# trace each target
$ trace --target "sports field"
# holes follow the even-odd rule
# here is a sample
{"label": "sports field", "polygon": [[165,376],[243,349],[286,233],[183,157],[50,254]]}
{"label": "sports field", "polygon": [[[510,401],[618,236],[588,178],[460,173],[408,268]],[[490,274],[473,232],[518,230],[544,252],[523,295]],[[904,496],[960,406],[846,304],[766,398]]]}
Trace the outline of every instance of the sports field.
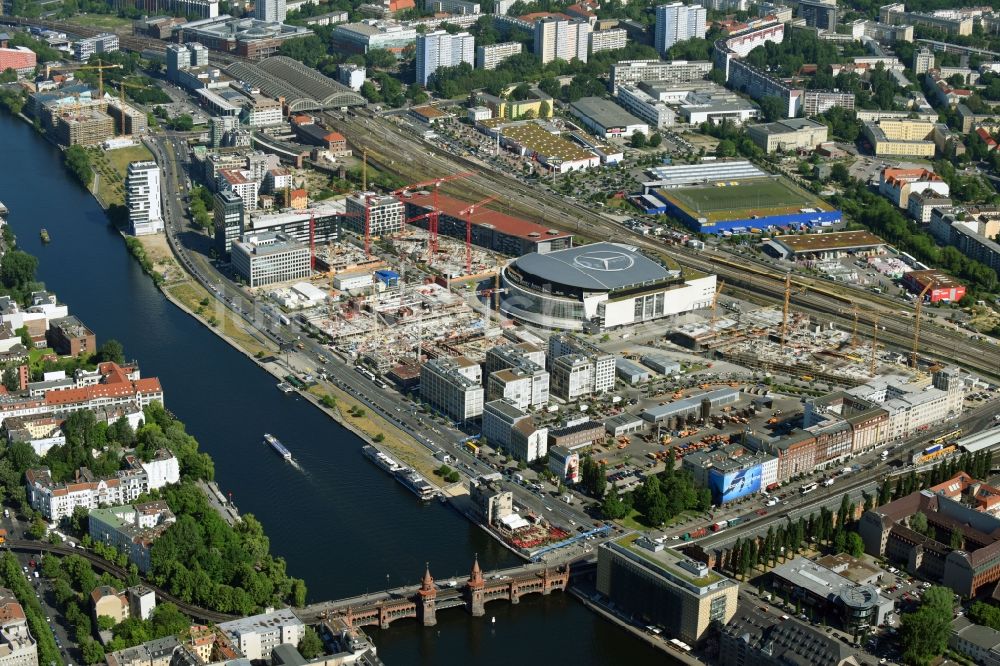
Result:
{"label": "sports field", "polygon": [[755,216],[762,217],[794,213],[803,208],[815,208],[823,210],[831,210],[828,206],[811,194],[782,179],[764,179],[730,181],[692,187],[664,190],[659,192],[695,217],[702,217],[710,221],[733,219],[746,219]]}

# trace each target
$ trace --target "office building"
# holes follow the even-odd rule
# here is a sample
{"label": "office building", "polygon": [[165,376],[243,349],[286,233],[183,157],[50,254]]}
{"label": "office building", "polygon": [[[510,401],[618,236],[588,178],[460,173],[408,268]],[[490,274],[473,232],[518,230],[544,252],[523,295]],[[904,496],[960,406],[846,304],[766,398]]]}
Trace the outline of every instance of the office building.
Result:
{"label": "office building", "polygon": [[683,554],[643,535],[632,534],[618,540],[602,543],[598,548],[597,590],[620,610],[662,628],[667,636],[693,645],[704,637],[711,623],[728,623],[736,612],[738,587],[735,582],[711,569],[704,563],[689,559]]}
{"label": "office building", "polygon": [[406,48],[415,43],[417,35],[416,27],[389,22],[374,20],[366,20],[360,23],[342,24],[335,28],[331,37],[332,44],[335,49],[350,54],[364,54],[373,49],[386,49],[400,56]]}
{"label": "office building", "polygon": [[486,400],[495,400],[504,399],[522,410],[547,406],[549,395],[549,373],[541,367],[518,367],[498,370],[488,374],[487,379]]}
{"label": "office building", "polygon": [[284,119],[281,101],[257,94],[251,94],[243,104],[244,108],[241,115],[249,127],[266,127],[282,124]]}
{"label": "office building", "polygon": [[126,553],[130,562],[135,564],[142,573],[148,572],[150,568],[150,549],[153,543],[177,519],[163,500],[138,504],[92,509],[89,514],[89,524],[88,533],[93,540],[113,547],[120,552]]}
{"label": "office building", "polygon": [[537,428],[531,416],[506,400],[493,400],[485,403],[482,415],[482,434],[491,447],[505,452],[518,460],[529,463],[545,456],[547,449],[548,428]]}
{"label": "office building", "polygon": [[769,154],[779,151],[812,150],[828,139],[828,127],[822,123],[802,118],[791,118],[780,121],[748,126],[748,136],[756,145]]}
{"label": "office building", "polygon": [[490,70],[494,69],[503,61],[515,55],[522,53],[524,45],[520,42],[503,42],[501,43],[486,45],[481,45],[476,47],[476,52],[475,67]]}
{"label": "office building", "polygon": [[217,626],[233,643],[246,659],[255,661],[270,658],[273,649],[279,645],[290,645],[297,646],[305,632],[305,625],[286,607],[272,612],[221,623]]}
{"label": "office building", "polygon": [[229,189],[239,196],[243,202],[244,211],[248,213],[257,210],[260,181],[253,178],[251,172],[245,169],[224,169],[219,171],[217,182],[217,191]]}
{"label": "office building", "polygon": [[667,51],[676,43],[695,38],[704,39],[706,31],[706,20],[707,14],[705,8],[700,5],[686,5],[680,2],[675,2],[667,5],[660,5],[656,9],[654,47],[661,55],[666,56]]}
{"label": "office building", "polygon": [[505,369],[522,368],[527,369],[544,368],[546,364],[545,350],[529,342],[496,345],[487,351],[485,362],[484,372],[488,375],[494,372]]}
{"label": "office building", "polygon": [[741,602],[734,616],[720,631],[718,662],[719,666],[784,666],[788,664],[813,664],[827,666],[856,666],[864,661],[843,642],[805,623],[771,611],[765,606]]}
{"label": "office building", "polygon": [[479,364],[463,356],[433,359],[426,362],[422,367],[420,373],[420,391],[422,399],[454,420],[464,422],[481,416],[483,412],[485,394],[482,385],[482,370]]}
{"label": "office building", "polygon": [[798,5],[798,17],[804,20],[807,26],[815,28],[822,31],[835,32],[838,16],[837,7],[835,1],[829,2],[822,0],[799,0]]}
{"label": "office building", "polygon": [[164,223],[162,211],[159,168],[155,161],[145,161],[141,162],[132,162],[128,165],[125,183],[125,201],[128,212],[131,233],[136,236],[158,233],[164,230]]}
{"label": "office building", "polygon": [[8,69],[12,69],[18,74],[22,76],[32,73],[37,63],[37,55],[30,49],[23,46],[16,46],[11,48],[0,48],[0,72],[4,72]]}
{"label": "office building", "polygon": [[587,63],[591,27],[588,22],[581,20],[571,20],[549,16],[536,21],[534,25],[534,53],[544,64],[558,58],[568,62],[574,59]]}
{"label": "office building", "polygon": [[424,34],[418,34],[416,38],[416,82],[425,86],[436,71],[441,68],[457,66],[463,63],[474,64],[475,52],[475,40],[473,36],[466,32],[451,34],[443,30],[438,30],[433,32]]}
{"label": "office building", "polygon": [[649,125],[626,111],[620,106],[611,101],[596,97],[584,97],[572,103],[570,109],[571,113],[581,120],[584,126],[599,138],[627,138],[636,133],[649,134]]}
{"label": "office building", "polygon": [[215,248],[220,257],[228,257],[231,251],[232,244],[238,240],[244,227],[244,212],[242,199],[231,190],[225,189],[216,193],[213,198],[213,217],[215,237]]}
{"label": "office building", "polygon": [[233,269],[242,277],[251,288],[271,284],[296,280],[307,279],[311,273],[311,253],[309,247],[281,233],[266,232],[243,237],[241,241],[233,242],[231,248],[231,261]]}
{"label": "office building", "polygon": [[613,390],[616,378],[615,363],[615,355],[605,352],[588,342],[577,337],[560,333],[549,336],[548,357],[551,371],[553,362],[562,356],[575,354],[584,357],[593,367],[589,392],[596,393],[602,393]]}
{"label": "office building", "polygon": [[397,197],[378,194],[374,192],[358,192],[346,199],[346,207],[345,226],[359,234],[364,234],[367,223],[370,235],[377,236],[397,233],[402,231],[405,219],[405,205]]}
{"label": "office building", "polygon": [[836,619],[840,627],[851,632],[885,624],[895,602],[881,594],[875,586],[869,583],[859,583],[817,562],[800,557],[777,565],[771,571],[773,587],[787,594],[794,603],[801,602],[807,614],[832,620]]}
{"label": "office building", "polygon": [[284,23],[287,15],[286,6],[286,0],[255,0],[254,9],[254,18],[269,23]]}
{"label": "office building", "polygon": [[73,48],[74,58],[79,61],[87,61],[93,55],[97,54],[115,52],[119,50],[119,40],[118,36],[112,33],[102,33],[95,36],[81,39],[73,44]]}
{"label": "office building", "polygon": [[208,49],[198,42],[192,42],[184,44],[167,44],[166,51],[167,79],[178,84],[181,80],[181,72],[189,69],[207,67],[209,63],[208,56]]}

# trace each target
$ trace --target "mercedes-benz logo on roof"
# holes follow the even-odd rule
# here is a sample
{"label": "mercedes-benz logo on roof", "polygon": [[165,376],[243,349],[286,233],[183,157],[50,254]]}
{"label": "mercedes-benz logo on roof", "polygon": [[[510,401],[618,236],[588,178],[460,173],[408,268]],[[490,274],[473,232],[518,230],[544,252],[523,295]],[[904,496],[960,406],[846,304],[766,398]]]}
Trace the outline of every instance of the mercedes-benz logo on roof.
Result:
{"label": "mercedes-benz logo on roof", "polygon": [[630,256],[622,252],[616,251],[594,251],[581,254],[574,258],[574,263],[582,268],[593,271],[622,271],[631,268],[634,264],[634,259]]}

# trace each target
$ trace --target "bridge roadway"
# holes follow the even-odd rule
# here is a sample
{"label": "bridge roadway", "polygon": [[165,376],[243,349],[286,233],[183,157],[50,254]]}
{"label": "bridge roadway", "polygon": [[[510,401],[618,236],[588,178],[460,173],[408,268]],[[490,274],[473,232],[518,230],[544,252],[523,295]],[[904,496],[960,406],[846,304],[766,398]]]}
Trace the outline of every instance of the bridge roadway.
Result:
{"label": "bridge roadway", "polygon": [[[601,240],[619,240],[627,236],[628,242],[646,250],[668,255],[682,265],[718,275],[729,285],[744,288],[773,300],[783,300],[785,274],[772,266],[746,257],[714,252],[699,252],[649,239],[577,203],[539,187],[532,186],[507,173],[498,171],[477,160],[452,154],[435,145],[415,139],[393,123],[357,109],[352,116],[327,115],[327,119],[344,128],[352,147],[358,152],[368,147],[370,162],[392,172],[405,175],[421,174],[420,180],[471,170],[476,176],[441,186],[445,190],[465,198],[495,195],[512,211],[537,220],[540,211],[545,211],[545,222]],[[879,340],[908,353],[912,348],[912,305],[860,290],[834,286],[830,282],[796,275],[793,281],[796,287],[807,286],[805,293],[792,293],[792,304],[804,311],[816,313],[846,329],[853,327],[851,305],[862,302],[867,309],[859,311],[859,336],[871,338],[874,315],[868,308],[879,312]],[[994,379],[1000,379],[1000,355],[996,346],[975,340],[960,332],[943,328],[926,319],[921,326],[920,354],[956,364]],[[405,173],[417,165],[420,172]]]}
{"label": "bridge roadway", "polygon": [[[129,575],[127,570],[114,564],[94,553],[83,548],[75,548],[64,545],[57,545],[39,541],[9,540],[4,545],[8,550],[29,554],[46,553],[64,556],[77,555],[87,560],[94,568],[107,572],[124,580]],[[170,602],[177,606],[180,611],[199,621],[217,623],[237,619],[237,616],[210,610],[185,602],[159,587],[144,580],[142,584],[154,591],[159,602]]]}

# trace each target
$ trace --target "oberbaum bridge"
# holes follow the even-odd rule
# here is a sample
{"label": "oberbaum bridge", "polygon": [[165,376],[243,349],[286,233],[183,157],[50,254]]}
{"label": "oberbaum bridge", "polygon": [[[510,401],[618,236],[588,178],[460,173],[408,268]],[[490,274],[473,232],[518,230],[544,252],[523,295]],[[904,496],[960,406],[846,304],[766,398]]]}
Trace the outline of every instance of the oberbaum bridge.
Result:
{"label": "oberbaum bridge", "polygon": [[570,579],[570,567],[568,563],[554,567],[535,565],[528,565],[495,572],[488,578],[483,573],[476,558],[468,579],[458,586],[453,582],[443,588],[435,583],[428,566],[419,586],[412,586],[341,600],[318,603],[294,611],[303,622],[310,623],[336,618],[353,627],[376,625],[384,629],[398,619],[415,618],[425,626],[435,626],[437,610],[464,606],[473,617],[484,616],[486,603],[502,599],[516,605],[523,596],[537,593],[548,596],[554,590],[565,591]]}

